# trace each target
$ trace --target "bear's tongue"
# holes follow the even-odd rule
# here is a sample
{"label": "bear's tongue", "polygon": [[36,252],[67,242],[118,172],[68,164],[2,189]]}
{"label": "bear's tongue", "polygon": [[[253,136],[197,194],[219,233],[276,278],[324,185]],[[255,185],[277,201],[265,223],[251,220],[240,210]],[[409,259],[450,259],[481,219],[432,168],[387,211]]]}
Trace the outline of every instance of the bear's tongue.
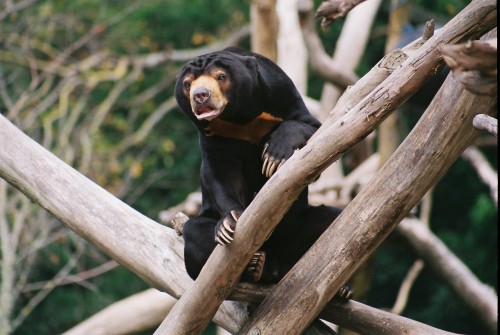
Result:
{"label": "bear's tongue", "polygon": [[209,106],[204,106],[206,107],[201,107],[197,109],[197,115],[201,115],[203,114],[212,112],[215,109]]}
{"label": "bear's tongue", "polygon": [[217,117],[221,112],[222,111],[211,106],[204,106],[197,109],[195,115],[198,120],[209,120],[209,121]]}

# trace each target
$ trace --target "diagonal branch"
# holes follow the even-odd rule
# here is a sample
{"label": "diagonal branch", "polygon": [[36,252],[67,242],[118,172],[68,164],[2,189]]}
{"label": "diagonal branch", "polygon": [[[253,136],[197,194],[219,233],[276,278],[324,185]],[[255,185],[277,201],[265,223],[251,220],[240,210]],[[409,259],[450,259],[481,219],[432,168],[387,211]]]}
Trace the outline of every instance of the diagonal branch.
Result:
{"label": "diagonal branch", "polygon": [[[371,254],[446,170],[460,155],[479,133],[469,125],[476,112],[493,112],[494,99],[489,97],[477,97],[466,91],[450,76],[422,118],[408,137],[380,171],[378,175],[344,210],[337,220],[320,238],[306,254],[285,277],[277,287],[259,307],[238,334],[248,334],[253,329],[259,329],[262,334],[272,334],[278,331],[288,334],[300,334],[314,317],[318,315],[325,305],[362,262]],[[331,126],[340,130],[339,122]]]}
{"label": "diagonal branch", "polygon": [[[330,164],[353,145],[367,135],[391,112],[404,101],[429,78],[439,66],[440,56],[435,46],[440,43],[456,43],[469,38],[479,37],[496,25],[496,0],[473,2],[444,27],[439,35],[433,37],[386,80],[347,114],[291,157],[264,186],[240,218],[233,242],[230,246],[217,246],[205,265],[191,289],[183,295],[156,332],[156,334],[199,334],[208,325],[219,305],[237,284],[239,276],[252,256],[256,252],[302,190],[311,182]],[[337,281],[334,290],[338,290],[341,284]],[[282,328],[278,328],[280,333],[288,333]],[[272,315],[276,317],[276,313],[270,313],[268,317]],[[348,280],[345,276],[340,279]],[[304,320],[305,316],[298,319]]]}

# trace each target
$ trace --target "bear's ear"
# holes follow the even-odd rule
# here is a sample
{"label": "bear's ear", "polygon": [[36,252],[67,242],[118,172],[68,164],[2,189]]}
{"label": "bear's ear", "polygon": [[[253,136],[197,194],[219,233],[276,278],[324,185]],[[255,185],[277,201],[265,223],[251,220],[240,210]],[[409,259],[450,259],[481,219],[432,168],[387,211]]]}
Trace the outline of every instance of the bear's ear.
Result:
{"label": "bear's ear", "polygon": [[271,61],[258,54],[253,53],[239,48],[233,47],[227,47],[222,52],[228,53],[235,59],[240,63],[244,65],[247,70],[246,72],[250,80],[255,84],[254,88],[257,88],[257,92],[264,93],[265,96],[269,96],[271,92],[271,88],[268,84],[269,76],[267,73],[270,71],[267,69],[262,69],[262,66],[266,67],[263,63],[261,67],[262,60],[266,60],[272,63]]}

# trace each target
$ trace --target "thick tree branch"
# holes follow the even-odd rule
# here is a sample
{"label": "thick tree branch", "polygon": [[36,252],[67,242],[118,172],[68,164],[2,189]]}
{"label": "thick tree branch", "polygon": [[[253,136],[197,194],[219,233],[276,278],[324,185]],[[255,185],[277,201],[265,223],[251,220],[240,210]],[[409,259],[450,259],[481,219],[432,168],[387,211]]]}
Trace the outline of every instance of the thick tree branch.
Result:
{"label": "thick tree branch", "polygon": [[[255,312],[248,323],[240,330],[239,334],[250,334],[253,328],[260,330],[262,334],[272,334],[279,331],[288,334],[299,334],[313,318],[317,316],[329,300],[360,264],[371,254],[407,213],[439,178],[476,136],[477,132],[468,125],[477,112],[492,112],[492,98],[479,98],[459,88],[458,83],[449,77],[429,108],[412,132],[382,169],[377,176],[344,210],[341,215],[285,277]],[[331,126],[341,131],[339,122]]]}
{"label": "thick tree branch", "polygon": [[[190,289],[192,281],[185,271],[183,259],[183,244],[173,230],[158,224],[128,206],[66,164],[29,138],[7,120],[4,116],[0,115],[0,176],[20,190],[29,198],[40,205],[79,235],[102,250],[112,258],[134,272],[152,286],[166,292],[177,299],[186,291]],[[246,309],[239,303],[227,301],[223,304],[214,320],[222,324],[227,329],[235,332],[246,317]]]}
{"label": "thick tree branch", "polygon": [[[35,202],[40,204],[81,236],[102,249],[110,256],[136,273],[154,287],[167,292],[174,297],[178,297],[191,287],[191,281],[185,272],[182,256],[183,242],[173,230],[159,225],[138,213],[68,166],[30,139],[0,115],[0,176],[8,181]],[[377,334],[379,323],[373,315],[387,315],[374,308],[353,302],[346,304],[333,300],[322,317],[346,328],[355,329],[357,322],[362,320],[371,334]],[[222,305],[214,320],[232,333],[236,333],[247,318],[246,306],[240,303],[226,301]],[[239,284],[231,294],[230,299],[255,303],[259,303],[271,292],[271,287],[243,284]],[[166,311],[170,309],[159,303],[154,303],[149,299],[159,299],[170,305],[170,300],[161,292],[152,293],[149,291],[147,300],[152,312],[144,312],[158,316],[158,309]],[[97,329],[103,322],[110,327],[109,318],[98,316],[71,330],[67,334],[77,334],[83,329]],[[344,318],[353,307],[362,312],[357,319]],[[433,331],[426,334],[449,334],[420,323],[419,327]],[[406,319],[391,315],[390,320],[398,324],[404,324]],[[150,325],[160,320],[147,321]],[[124,304],[119,303],[120,311]],[[139,320],[144,318],[135,314]],[[131,254],[130,250],[138,251]]]}
{"label": "thick tree branch", "polygon": [[[439,64],[440,56],[435,47],[441,43],[456,43],[469,38],[479,37],[496,25],[496,1],[474,1],[443,28],[439,35],[433,37],[384,82],[329,129],[323,132],[302,149],[294,154],[266,184],[241,216],[239,220],[233,243],[228,246],[217,246],[205,265],[191,289],[183,295],[156,332],[158,334],[198,334],[207,326],[218,306],[235,286],[245,266],[286,212],[288,208],[301,191],[311,182],[330,164],[355,143],[371,132],[391,111],[404,101],[430,77]],[[298,332],[306,326],[316,309],[311,308],[295,321],[306,322],[292,331]],[[330,288],[331,298],[341,285],[340,280],[347,281],[347,271],[335,280],[335,285]],[[298,326],[291,322],[287,327],[279,328],[279,332],[286,332],[290,325]],[[350,232],[348,237],[344,236],[348,241],[354,235]],[[246,328],[243,333],[248,332],[251,328]],[[276,316],[274,312],[267,317]],[[280,321],[275,324],[283,326]]]}
{"label": "thick tree branch", "polygon": [[444,59],[455,75],[460,78],[461,83],[469,90],[477,94],[481,94],[492,95],[497,94],[497,53],[496,36],[494,40],[486,41],[469,41],[463,44],[457,45],[441,45],[439,48],[443,54]]}

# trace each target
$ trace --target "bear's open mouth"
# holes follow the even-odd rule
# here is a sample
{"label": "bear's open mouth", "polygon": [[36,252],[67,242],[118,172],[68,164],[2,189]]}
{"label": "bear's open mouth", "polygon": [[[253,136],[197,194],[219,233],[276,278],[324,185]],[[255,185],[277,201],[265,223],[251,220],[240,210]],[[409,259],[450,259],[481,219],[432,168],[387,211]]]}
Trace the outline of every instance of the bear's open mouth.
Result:
{"label": "bear's open mouth", "polygon": [[196,116],[198,120],[207,120],[209,121],[215,118],[219,115],[221,114],[222,110],[221,108],[216,108],[212,106],[204,106],[197,108],[195,111],[195,116]]}

